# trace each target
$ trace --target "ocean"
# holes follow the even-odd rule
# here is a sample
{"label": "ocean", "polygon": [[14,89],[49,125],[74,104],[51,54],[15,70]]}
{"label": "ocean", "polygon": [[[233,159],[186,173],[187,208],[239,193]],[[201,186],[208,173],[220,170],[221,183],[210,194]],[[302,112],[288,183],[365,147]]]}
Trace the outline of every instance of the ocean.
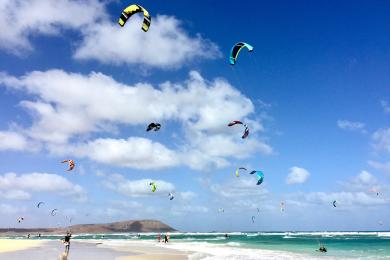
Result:
{"label": "ocean", "polygon": [[[127,234],[81,234],[73,236],[73,240],[81,240],[97,242],[103,242],[106,246],[124,245],[127,243],[138,243],[153,244],[157,246],[161,246],[184,251],[190,254],[190,259],[244,259],[248,260],[253,259],[390,259],[390,232],[372,232],[238,232],[228,233],[228,238],[225,237],[225,233],[170,233],[170,240],[168,244],[160,243],[156,243],[157,233]],[[325,253],[316,251],[321,243],[329,250]],[[54,235],[52,236],[44,236],[40,239],[60,239],[63,237]],[[35,236],[31,239],[38,239]],[[13,238],[23,238],[21,236]]]}

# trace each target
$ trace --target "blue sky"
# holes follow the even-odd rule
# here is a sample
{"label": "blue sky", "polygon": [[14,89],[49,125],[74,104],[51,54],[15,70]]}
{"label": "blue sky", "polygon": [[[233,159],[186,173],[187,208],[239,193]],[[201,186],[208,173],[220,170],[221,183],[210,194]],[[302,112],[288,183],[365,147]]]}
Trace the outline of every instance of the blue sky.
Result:
{"label": "blue sky", "polygon": [[[338,2],[284,1],[252,1],[239,8],[234,0],[210,5],[207,1],[172,1],[168,4],[154,1],[138,2],[153,15],[150,30],[145,33],[141,30],[142,16],[132,17],[122,29],[116,23],[120,13],[128,3],[123,1],[32,1],[3,1],[0,6],[0,211],[3,217],[0,225],[27,227],[68,225],[70,216],[73,223],[105,222],[128,219],[159,219],[183,231],[240,230],[388,230],[390,215],[390,90],[390,34],[389,19],[390,4],[385,1]],[[232,68],[228,62],[229,49],[237,41],[245,41],[254,46],[254,53],[241,52],[237,64]],[[240,166],[264,171],[265,182],[257,187],[255,177],[244,173],[238,178],[233,173]],[[227,124],[233,120],[244,120],[250,127],[249,139],[241,140],[241,127],[228,128]],[[154,121],[163,123],[160,132],[145,132],[146,125]],[[76,169],[69,174],[60,160],[75,159]],[[29,19],[18,16],[19,9],[29,7]],[[158,183],[157,193],[151,193],[148,183],[152,180]],[[48,216],[52,208],[60,209],[57,217]],[[46,202],[41,209],[34,207],[39,200]],[[15,223],[19,216],[27,218],[22,224]],[[285,201],[285,212],[280,211],[280,201]],[[175,193],[175,200],[169,201],[168,192]],[[252,223],[251,216],[256,214],[256,223]],[[337,209],[330,204],[337,199]]]}

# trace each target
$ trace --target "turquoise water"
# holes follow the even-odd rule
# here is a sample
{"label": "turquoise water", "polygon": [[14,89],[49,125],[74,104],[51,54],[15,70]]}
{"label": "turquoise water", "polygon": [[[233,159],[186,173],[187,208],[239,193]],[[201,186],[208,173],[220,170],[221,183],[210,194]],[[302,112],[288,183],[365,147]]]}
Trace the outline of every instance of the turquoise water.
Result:
{"label": "turquoise water", "polygon": [[[279,232],[267,232],[249,233],[229,233],[227,240],[224,233],[170,233],[171,242],[184,244],[191,243],[191,245],[203,245],[206,243],[212,245],[225,245],[232,248],[264,249],[291,252],[311,256],[343,258],[378,259],[390,259],[390,232]],[[120,240],[143,241],[156,241],[157,233],[148,233],[146,234],[126,234],[74,235],[73,240],[85,240],[89,239],[102,240]],[[316,252],[320,243],[324,244],[328,250],[327,254]],[[43,239],[58,239],[62,236],[44,236]]]}

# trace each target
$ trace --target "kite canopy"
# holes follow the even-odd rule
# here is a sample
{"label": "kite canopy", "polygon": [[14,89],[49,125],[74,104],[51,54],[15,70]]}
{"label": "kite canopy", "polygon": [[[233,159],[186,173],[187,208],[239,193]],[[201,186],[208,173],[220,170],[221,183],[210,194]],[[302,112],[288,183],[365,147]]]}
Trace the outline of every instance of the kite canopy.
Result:
{"label": "kite canopy", "polygon": [[256,185],[260,185],[263,181],[264,179],[264,175],[262,171],[258,171],[257,173],[258,181]]}
{"label": "kite canopy", "polygon": [[219,208],[218,211],[220,213],[224,213],[224,208]]}
{"label": "kite canopy", "polygon": [[230,53],[229,60],[230,64],[233,65],[235,64],[238,57],[238,55],[243,48],[247,48],[249,52],[251,52],[253,51],[253,47],[250,45],[244,42],[237,42],[232,48]]}
{"label": "kite canopy", "polygon": [[252,223],[256,222],[255,221],[255,216],[252,216]]}
{"label": "kite canopy", "polygon": [[236,177],[239,177],[240,173],[240,171],[245,170],[243,171],[247,171],[247,169],[243,167],[238,167],[240,168],[237,168],[235,173]]}
{"label": "kite canopy", "polygon": [[171,193],[168,194],[170,200],[173,200],[174,199],[174,195]]}
{"label": "kite canopy", "polygon": [[118,22],[121,27],[123,27],[129,18],[136,13],[143,12],[144,18],[143,22],[142,29],[144,32],[147,32],[150,26],[151,22],[151,17],[146,9],[145,10],[142,6],[135,4],[133,4],[124,9],[122,12]]}
{"label": "kite canopy", "polygon": [[285,208],[285,204],[283,200],[281,203],[280,201],[280,211],[283,212],[284,212]]}
{"label": "kite canopy", "polygon": [[55,216],[58,210],[59,209],[53,209],[51,212],[51,216]]}
{"label": "kite canopy", "polygon": [[40,202],[37,204],[37,208],[39,208],[43,203],[44,205],[44,202]]}
{"label": "kite canopy", "polygon": [[236,120],[233,121],[228,124],[229,127],[236,125],[243,125],[244,129],[244,132],[242,136],[242,139],[245,139],[249,134],[249,129],[247,125],[240,121]]}
{"label": "kite canopy", "polygon": [[337,207],[336,203],[338,202],[335,200],[334,200],[332,204],[333,204],[334,207]]}
{"label": "kite canopy", "polygon": [[74,161],[70,159],[68,160],[64,160],[60,163],[68,163],[69,167],[67,170],[68,171],[72,171],[74,169],[75,165]]}
{"label": "kite canopy", "polygon": [[264,178],[264,173],[262,171],[258,171],[254,170],[249,173],[252,175],[255,173],[257,173],[257,175],[258,181],[256,185],[259,185],[263,182]]}
{"label": "kite canopy", "polygon": [[157,123],[150,123],[147,128],[146,131],[148,131],[148,132],[152,130],[153,128],[155,132],[156,131],[157,131],[161,128],[161,124]]}
{"label": "kite canopy", "polygon": [[156,182],[150,182],[149,184],[151,187],[151,191],[154,192],[156,191],[157,187],[158,186],[154,183]]}
{"label": "kite canopy", "polygon": [[24,221],[24,217],[20,217],[20,219],[19,217],[17,221],[19,222],[17,223],[22,223],[20,222]]}

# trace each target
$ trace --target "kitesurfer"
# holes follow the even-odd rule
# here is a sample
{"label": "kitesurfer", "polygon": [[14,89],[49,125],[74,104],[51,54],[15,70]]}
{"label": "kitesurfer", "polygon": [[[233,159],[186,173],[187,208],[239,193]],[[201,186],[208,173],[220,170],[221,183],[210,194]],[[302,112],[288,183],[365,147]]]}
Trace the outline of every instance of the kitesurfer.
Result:
{"label": "kitesurfer", "polygon": [[321,244],[319,249],[317,251],[325,253],[323,252],[327,252],[327,250],[325,246]]}
{"label": "kitesurfer", "polygon": [[70,242],[71,236],[72,236],[70,232],[67,232],[67,233],[64,238],[63,241],[63,242],[65,245],[65,254],[68,255],[69,253],[70,246]]}

